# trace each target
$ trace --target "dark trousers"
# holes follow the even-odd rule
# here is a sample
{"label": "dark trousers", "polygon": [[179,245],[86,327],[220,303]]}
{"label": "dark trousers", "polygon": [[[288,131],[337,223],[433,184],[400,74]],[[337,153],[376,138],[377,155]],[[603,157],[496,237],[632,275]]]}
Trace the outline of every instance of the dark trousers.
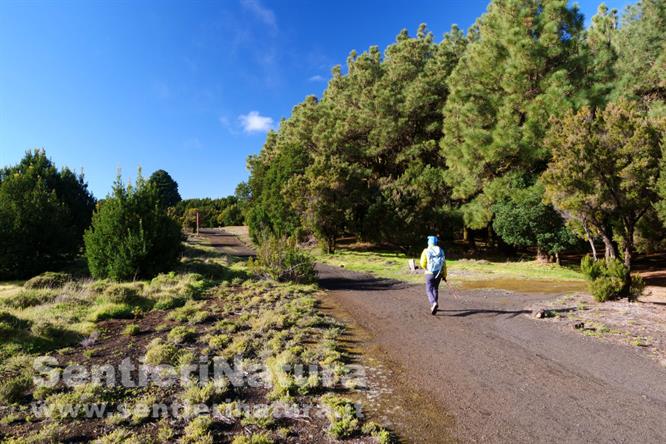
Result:
{"label": "dark trousers", "polygon": [[437,276],[433,274],[429,274],[425,274],[426,284],[426,291],[430,304],[438,303],[439,289],[439,285],[442,278],[441,273]]}

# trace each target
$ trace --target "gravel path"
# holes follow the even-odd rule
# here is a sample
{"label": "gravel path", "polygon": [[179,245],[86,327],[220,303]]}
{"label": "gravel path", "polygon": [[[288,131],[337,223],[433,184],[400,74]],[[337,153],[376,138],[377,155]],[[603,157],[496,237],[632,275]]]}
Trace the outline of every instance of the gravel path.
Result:
{"label": "gravel path", "polygon": [[[526,307],[559,295],[528,295],[495,290],[460,291],[460,299],[453,298],[443,282],[441,290],[440,311],[437,316],[431,316],[422,286],[386,280],[326,265],[319,265],[320,285],[328,290],[325,303],[331,303],[365,331],[367,336],[359,346],[379,350],[395,379],[386,382],[410,389],[419,403],[395,406],[394,411],[410,410],[407,415],[393,415],[410,423],[395,425],[406,442],[449,442],[451,437],[462,442],[533,443],[666,443],[666,368],[627,347],[602,342],[579,334],[558,329],[551,324],[531,318]],[[205,233],[215,246],[230,254],[251,255],[251,251],[231,235],[222,230]],[[431,420],[433,411],[453,420]]]}
{"label": "gravel path", "polygon": [[[452,433],[461,442],[662,443],[666,442],[666,369],[626,347],[603,343],[573,332],[561,331],[544,322],[532,319],[525,308],[535,302],[556,297],[552,295],[527,295],[491,290],[460,292],[461,299],[455,300],[442,283],[443,298],[438,316],[431,316],[423,287],[384,280],[334,267],[319,265],[320,285],[329,290],[328,298],[341,307],[371,336],[371,341],[379,346],[390,360],[402,366],[401,374],[434,405],[423,408],[437,408],[455,418]],[[405,435],[406,441],[438,442],[436,438],[422,440],[422,434],[415,431],[414,436]]]}

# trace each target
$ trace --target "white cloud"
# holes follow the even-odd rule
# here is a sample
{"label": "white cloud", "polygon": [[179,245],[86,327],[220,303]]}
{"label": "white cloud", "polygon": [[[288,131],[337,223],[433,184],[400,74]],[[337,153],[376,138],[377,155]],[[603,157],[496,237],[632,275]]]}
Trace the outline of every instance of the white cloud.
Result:
{"label": "white cloud", "polygon": [[244,131],[248,133],[259,132],[267,132],[272,128],[273,124],[273,120],[271,117],[263,116],[257,111],[251,111],[247,114],[238,116]]}
{"label": "white cloud", "polygon": [[272,10],[267,8],[261,4],[259,0],[241,0],[241,4],[245,9],[249,11],[253,14],[261,21],[265,24],[270,27],[274,30],[277,30],[277,23],[275,15]]}
{"label": "white cloud", "polygon": [[326,80],[323,76],[319,75],[314,75],[307,79],[311,82],[323,82]]}

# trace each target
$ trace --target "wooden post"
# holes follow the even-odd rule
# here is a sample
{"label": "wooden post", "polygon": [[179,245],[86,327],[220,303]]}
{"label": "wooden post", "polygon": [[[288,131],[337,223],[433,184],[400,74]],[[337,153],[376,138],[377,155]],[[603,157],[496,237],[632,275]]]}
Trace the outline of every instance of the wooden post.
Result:
{"label": "wooden post", "polygon": [[196,213],[196,232],[197,236],[199,234],[199,230],[200,216],[198,210]]}

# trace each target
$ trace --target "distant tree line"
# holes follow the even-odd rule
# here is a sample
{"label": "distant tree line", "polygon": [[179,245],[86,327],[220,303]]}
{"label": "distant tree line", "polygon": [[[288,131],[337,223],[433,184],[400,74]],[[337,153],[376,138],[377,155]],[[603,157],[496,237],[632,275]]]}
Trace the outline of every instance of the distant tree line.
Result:
{"label": "distant tree line", "polygon": [[622,15],[601,5],[587,30],[581,12],[566,0],[494,0],[466,34],[455,26],[438,42],[423,24],[412,37],[404,29],[382,53],[376,45],[361,54],[351,51],[344,71],[337,65],[321,98],[309,96],[281,121],[278,131],[270,132],[259,155],[249,157],[249,199],[245,214],[253,236],[313,234],[327,251],[333,251],[341,235],[352,235],[361,240],[390,243],[407,251],[422,243],[425,234],[438,233],[444,237],[469,239],[482,234],[492,244],[534,248],[540,256],[553,256],[585,239],[596,253],[595,241],[604,242],[606,259],[620,258],[629,271],[634,253],[663,247],[666,217],[666,167],[664,137],[666,125],[666,1],[644,0],[628,7]]}
{"label": "distant tree line", "polygon": [[236,196],[220,199],[198,199],[182,200],[175,180],[165,170],[157,170],[147,180],[142,177],[140,169],[134,184],[124,183],[118,176],[111,193],[97,202],[90,192],[82,174],[77,175],[67,168],[58,170],[42,149],[27,152],[19,164],[0,169],[0,279],[16,279],[30,277],[47,270],[62,269],[83,252],[92,277],[122,280],[150,277],[172,268],[179,260],[182,240],[181,227],[190,225],[194,213],[199,211],[201,226],[242,225],[245,196],[242,185],[238,188]]}

